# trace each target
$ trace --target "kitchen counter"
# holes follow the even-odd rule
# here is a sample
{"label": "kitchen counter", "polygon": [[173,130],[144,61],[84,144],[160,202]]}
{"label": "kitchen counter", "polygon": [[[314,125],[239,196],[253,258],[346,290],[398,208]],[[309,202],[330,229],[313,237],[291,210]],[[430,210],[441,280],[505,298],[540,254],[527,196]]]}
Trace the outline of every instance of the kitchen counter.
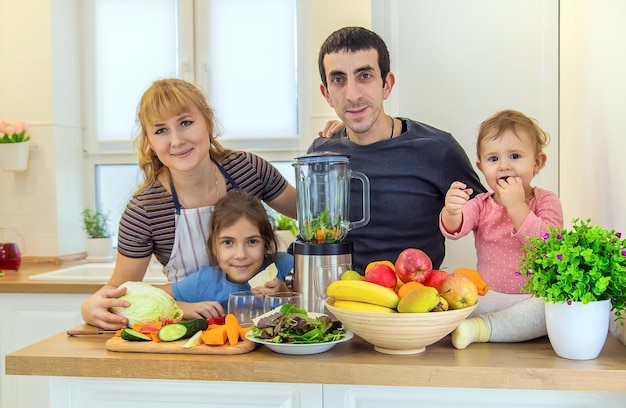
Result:
{"label": "kitchen counter", "polygon": [[[281,355],[261,346],[251,353],[231,356],[130,353],[112,352],[105,349],[105,342],[112,335],[99,335],[71,337],[61,333],[6,355],[6,374],[18,375],[121,378],[257,382],[286,382],[294,383],[477,388],[531,390],[595,391],[626,392],[626,347],[610,334],[601,355],[595,360],[577,361],[557,357],[546,338],[517,344],[489,343],[474,344],[464,351],[452,348],[449,335],[420,354],[405,356],[387,355],[376,352],[373,347],[356,336],[351,341],[337,345],[327,353],[308,356]],[[90,328],[84,324],[78,328]]]}
{"label": "kitchen counter", "polygon": [[28,276],[86,263],[86,261],[75,261],[77,262],[65,263],[60,265],[52,263],[23,263],[18,271],[5,271],[3,277],[0,277],[0,293],[15,293],[66,294],[91,294],[95,292],[103,286],[101,283],[86,282],[58,281],[30,281]]}

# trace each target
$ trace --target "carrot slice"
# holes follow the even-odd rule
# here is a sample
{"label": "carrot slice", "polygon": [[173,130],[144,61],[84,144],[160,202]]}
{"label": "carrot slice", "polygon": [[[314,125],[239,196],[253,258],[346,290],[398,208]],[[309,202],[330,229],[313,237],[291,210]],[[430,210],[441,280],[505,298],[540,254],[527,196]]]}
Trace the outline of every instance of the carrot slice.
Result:
{"label": "carrot slice", "polygon": [[240,327],[239,332],[239,339],[242,340],[247,340],[246,335],[251,329],[251,327]]}
{"label": "carrot slice", "polygon": [[215,327],[205,330],[202,335],[202,340],[205,344],[210,345],[224,345],[228,339],[226,327],[225,325],[214,325]]}
{"label": "carrot slice", "polygon": [[236,317],[232,314],[227,314],[225,318],[225,323],[227,334],[228,340],[230,345],[237,345],[239,338],[239,332],[240,326]]}

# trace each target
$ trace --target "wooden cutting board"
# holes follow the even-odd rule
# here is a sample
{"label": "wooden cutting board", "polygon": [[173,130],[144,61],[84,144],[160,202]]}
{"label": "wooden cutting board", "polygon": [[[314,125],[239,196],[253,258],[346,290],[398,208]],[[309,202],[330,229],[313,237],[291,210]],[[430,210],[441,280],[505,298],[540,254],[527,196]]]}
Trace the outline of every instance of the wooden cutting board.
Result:
{"label": "wooden cutting board", "polygon": [[106,349],[110,351],[119,352],[152,353],[179,354],[191,354],[232,355],[249,353],[255,349],[256,344],[248,340],[241,341],[235,346],[228,345],[216,346],[209,346],[204,344],[190,348],[185,348],[181,347],[187,342],[187,339],[170,342],[132,341],[128,341],[124,340],[120,337],[113,337],[106,341]]}

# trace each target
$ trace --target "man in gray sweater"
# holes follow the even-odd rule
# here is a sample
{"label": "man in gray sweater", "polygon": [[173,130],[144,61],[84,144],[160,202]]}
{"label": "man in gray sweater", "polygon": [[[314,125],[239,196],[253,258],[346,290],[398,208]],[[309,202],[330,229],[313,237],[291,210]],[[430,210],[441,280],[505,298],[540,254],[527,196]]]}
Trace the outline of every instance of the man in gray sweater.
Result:
{"label": "man in gray sweater", "polygon": [[[346,238],[354,244],[353,268],[363,274],[368,262],[380,260],[395,262],[400,252],[407,248],[419,248],[428,254],[432,260],[434,270],[440,267],[445,255],[444,238],[439,229],[438,216],[444,205],[445,195],[452,181],[461,180],[476,194],[485,191],[465,152],[452,135],[422,123],[405,118],[393,118],[384,112],[383,101],[389,97],[396,78],[390,70],[389,53],[384,41],[372,31],[359,27],[345,27],[331,34],[320,48],[318,64],[322,82],[320,88],[323,95],[346,126],[331,136],[325,135],[313,141],[308,152],[334,152],[348,155],[351,169],[366,174],[370,181],[370,221],[366,226],[351,230]],[[353,221],[362,217],[362,183],[351,183],[349,216]]]}

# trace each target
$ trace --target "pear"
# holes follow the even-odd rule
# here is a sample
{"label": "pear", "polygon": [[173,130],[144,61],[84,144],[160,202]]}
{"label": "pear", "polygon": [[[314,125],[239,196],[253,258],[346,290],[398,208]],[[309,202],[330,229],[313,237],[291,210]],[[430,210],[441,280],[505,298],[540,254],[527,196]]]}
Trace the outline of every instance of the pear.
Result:
{"label": "pear", "polygon": [[403,313],[424,313],[430,311],[439,305],[440,301],[440,297],[438,291],[434,288],[426,286],[419,287],[409,290],[400,300],[397,307],[398,312]]}
{"label": "pear", "polygon": [[340,280],[364,280],[364,277],[356,271],[354,270],[347,270],[341,274]]}

